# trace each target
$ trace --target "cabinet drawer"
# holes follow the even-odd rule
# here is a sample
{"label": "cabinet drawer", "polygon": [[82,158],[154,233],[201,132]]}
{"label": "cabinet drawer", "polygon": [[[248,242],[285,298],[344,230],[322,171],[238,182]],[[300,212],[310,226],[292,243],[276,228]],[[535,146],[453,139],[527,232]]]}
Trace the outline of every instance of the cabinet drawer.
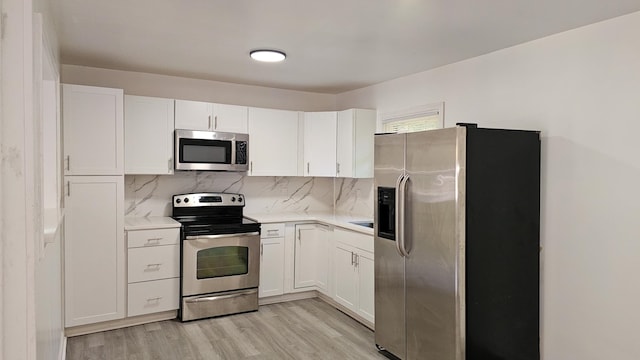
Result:
{"label": "cabinet drawer", "polygon": [[285,224],[283,223],[274,223],[272,224],[262,224],[261,227],[261,238],[267,238],[284,237],[285,231]]}
{"label": "cabinet drawer", "polygon": [[131,230],[127,232],[128,242],[128,247],[131,248],[143,247],[163,245],[179,244],[179,240],[180,228],[170,228],[168,229],[135,230]]}
{"label": "cabinet drawer", "polygon": [[353,247],[361,249],[370,252],[374,253],[374,241],[372,235],[363,234],[358,232],[345,230],[335,231],[336,235],[336,240],[340,241]]}
{"label": "cabinet drawer", "polygon": [[170,278],[179,276],[179,255],[180,253],[178,245],[168,245],[166,246],[159,246],[147,248],[139,248],[129,249],[128,255],[128,281],[129,283]]}
{"label": "cabinet drawer", "polygon": [[174,310],[178,308],[179,304],[179,278],[170,278],[172,279],[157,280],[131,284],[128,285],[128,316],[133,316],[165,311]]}

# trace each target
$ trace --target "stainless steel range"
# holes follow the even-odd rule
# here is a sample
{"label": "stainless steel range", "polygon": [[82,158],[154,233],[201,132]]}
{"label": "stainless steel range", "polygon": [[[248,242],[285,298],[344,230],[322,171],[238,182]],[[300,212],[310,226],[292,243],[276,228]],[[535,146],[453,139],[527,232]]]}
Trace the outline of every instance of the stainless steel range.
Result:
{"label": "stainless steel range", "polygon": [[260,223],[243,217],[244,198],[243,194],[219,193],[193,193],[173,196],[173,218],[182,224],[181,237],[181,287],[180,320],[186,321],[249,311],[258,310],[258,292],[260,260]]}

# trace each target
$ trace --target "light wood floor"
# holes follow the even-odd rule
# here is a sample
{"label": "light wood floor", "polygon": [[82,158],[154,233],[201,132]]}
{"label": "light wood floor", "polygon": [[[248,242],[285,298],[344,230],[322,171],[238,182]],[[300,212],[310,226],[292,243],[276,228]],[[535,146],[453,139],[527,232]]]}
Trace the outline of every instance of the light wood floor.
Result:
{"label": "light wood floor", "polygon": [[69,338],[66,359],[71,360],[99,359],[112,360],[174,359],[178,360],[213,359],[346,359],[387,359],[376,351],[373,332],[319,299],[308,299],[283,303],[261,306],[259,311],[185,323],[174,320],[165,321]]}

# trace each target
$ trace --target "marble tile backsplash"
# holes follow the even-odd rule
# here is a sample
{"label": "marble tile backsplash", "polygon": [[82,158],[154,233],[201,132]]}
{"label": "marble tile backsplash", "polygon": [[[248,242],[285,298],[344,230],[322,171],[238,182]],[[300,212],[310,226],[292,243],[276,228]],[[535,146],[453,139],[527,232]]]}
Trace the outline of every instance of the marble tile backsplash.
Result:
{"label": "marble tile backsplash", "polygon": [[374,198],[373,193],[373,179],[362,179],[340,178],[336,178],[334,182],[335,214],[340,215],[346,215],[355,217],[372,218],[374,213],[373,202]]}
{"label": "marble tile backsplash", "polygon": [[154,176],[150,175],[125,175],[125,216],[171,216],[171,197],[176,194],[195,192],[224,192],[243,193],[246,198],[245,213],[301,212],[336,212],[336,214],[373,218],[373,179],[347,179],[292,177],[250,177],[242,173],[208,172],[180,172],[173,175]]}

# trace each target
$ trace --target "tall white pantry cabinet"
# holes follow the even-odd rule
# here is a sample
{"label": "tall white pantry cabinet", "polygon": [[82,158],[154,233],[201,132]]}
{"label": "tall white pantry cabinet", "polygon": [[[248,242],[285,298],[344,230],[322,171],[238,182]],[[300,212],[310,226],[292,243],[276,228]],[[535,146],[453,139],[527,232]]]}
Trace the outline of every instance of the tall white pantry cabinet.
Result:
{"label": "tall white pantry cabinet", "polygon": [[63,106],[63,141],[65,160],[65,233],[64,238],[65,328],[124,318],[126,313],[126,287],[124,227],[124,169],[123,146],[123,90],[107,88],[62,84]]}

